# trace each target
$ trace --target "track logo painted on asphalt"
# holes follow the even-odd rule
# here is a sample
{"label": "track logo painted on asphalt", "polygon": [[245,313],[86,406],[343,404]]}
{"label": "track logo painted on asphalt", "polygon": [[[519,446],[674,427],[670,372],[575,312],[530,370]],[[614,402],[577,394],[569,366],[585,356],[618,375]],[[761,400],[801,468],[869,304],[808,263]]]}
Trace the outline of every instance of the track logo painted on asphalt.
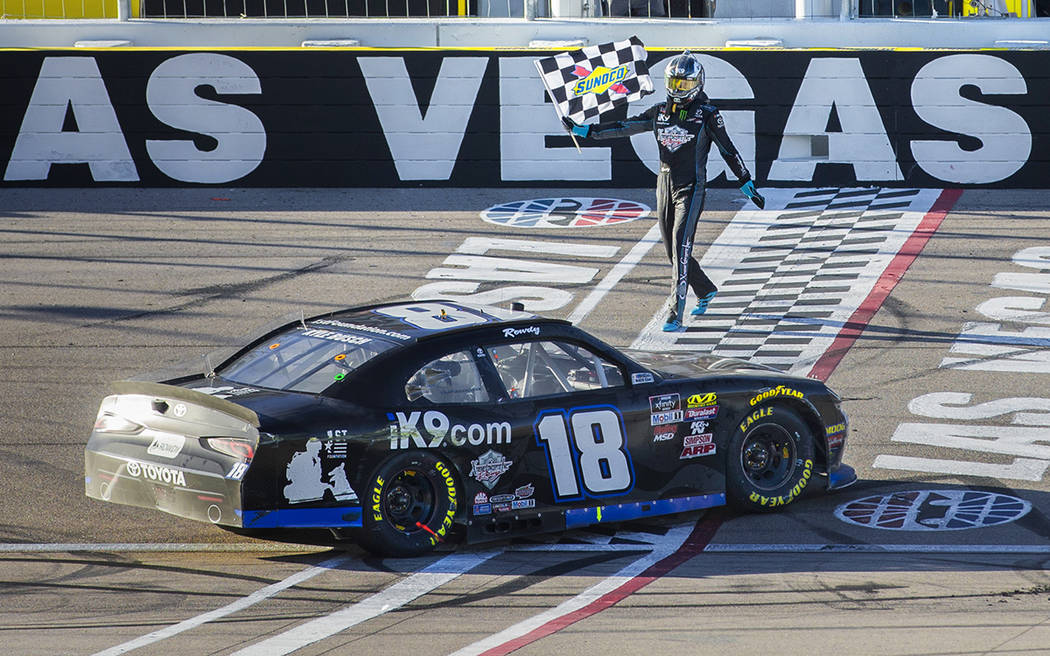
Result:
{"label": "track logo painted on asphalt", "polygon": [[863,498],[838,506],[834,515],[844,522],[871,528],[906,531],[961,530],[1005,524],[1021,518],[1031,510],[1031,503],[1015,497],[996,493],[970,490],[919,490]]}
{"label": "track logo painted on asphalt", "polygon": [[481,212],[481,218],[486,222],[510,227],[527,228],[576,228],[602,226],[628,222],[647,216],[651,209],[638,202],[607,198],[544,198],[508,202],[491,207]]}

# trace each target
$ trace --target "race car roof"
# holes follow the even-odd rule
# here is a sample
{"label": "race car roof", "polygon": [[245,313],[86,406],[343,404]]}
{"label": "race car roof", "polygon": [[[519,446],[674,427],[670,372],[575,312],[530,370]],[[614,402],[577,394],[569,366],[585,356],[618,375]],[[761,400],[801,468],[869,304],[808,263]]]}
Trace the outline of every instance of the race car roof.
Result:
{"label": "race car roof", "polygon": [[311,324],[327,326],[369,334],[393,342],[406,344],[426,337],[459,329],[504,323],[534,320],[553,321],[531,313],[490,306],[477,306],[442,300],[406,302],[368,306],[335,312],[308,319]]}

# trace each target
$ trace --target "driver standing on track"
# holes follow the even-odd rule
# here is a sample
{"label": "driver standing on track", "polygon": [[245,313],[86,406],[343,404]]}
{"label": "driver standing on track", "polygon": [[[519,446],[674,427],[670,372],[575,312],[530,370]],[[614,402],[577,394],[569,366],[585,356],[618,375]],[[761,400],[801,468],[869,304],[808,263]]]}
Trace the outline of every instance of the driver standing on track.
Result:
{"label": "driver standing on track", "polygon": [[673,266],[673,289],[663,330],[669,332],[681,331],[688,284],[699,300],[691,312],[692,316],[703,315],[718,289],[692,256],[693,239],[706,194],[706,168],[710,146],[714,142],[741,185],[740,190],[760,208],[764,207],[764,198],[759,194],[743,161],[725,129],[723,118],[704,93],[704,70],[698,58],[687,50],[672,59],[665,69],[667,100],[625,120],[586,125],[580,125],[568,118],[562,118],[566,126],[574,135],[586,138],[603,139],[629,136],[651,130],[658,142],[660,165],[657,186],[657,215],[667,255]]}

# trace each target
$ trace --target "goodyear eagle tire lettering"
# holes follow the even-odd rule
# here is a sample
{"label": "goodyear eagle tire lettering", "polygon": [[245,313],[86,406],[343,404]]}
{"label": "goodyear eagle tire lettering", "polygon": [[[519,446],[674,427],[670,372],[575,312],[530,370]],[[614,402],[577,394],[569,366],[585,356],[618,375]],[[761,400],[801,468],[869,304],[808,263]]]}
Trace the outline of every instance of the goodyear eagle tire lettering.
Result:
{"label": "goodyear eagle tire lettering", "polygon": [[359,544],[372,553],[385,556],[408,557],[425,554],[450,537],[459,503],[459,488],[454,468],[434,452],[419,450],[398,453],[387,458],[378,466],[369,479],[369,503],[363,518],[363,527],[358,537]]}
{"label": "goodyear eagle tire lettering", "polygon": [[738,509],[750,512],[763,512],[776,510],[791,503],[803,494],[813,477],[815,464],[815,443],[811,430],[796,410],[784,404],[760,404],[740,418],[726,452],[726,489],[729,503]]}

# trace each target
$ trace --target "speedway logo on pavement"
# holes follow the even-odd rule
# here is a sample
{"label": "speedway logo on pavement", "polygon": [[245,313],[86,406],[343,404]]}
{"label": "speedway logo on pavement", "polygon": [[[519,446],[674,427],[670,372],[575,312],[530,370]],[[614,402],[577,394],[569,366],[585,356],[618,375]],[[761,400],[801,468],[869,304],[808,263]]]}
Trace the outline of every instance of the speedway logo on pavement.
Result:
{"label": "speedway logo on pavement", "polygon": [[494,224],[520,228],[573,228],[602,226],[630,222],[648,215],[651,209],[643,204],[631,201],[607,198],[547,198],[513,201],[491,207],[481,212],[481,219]]}

